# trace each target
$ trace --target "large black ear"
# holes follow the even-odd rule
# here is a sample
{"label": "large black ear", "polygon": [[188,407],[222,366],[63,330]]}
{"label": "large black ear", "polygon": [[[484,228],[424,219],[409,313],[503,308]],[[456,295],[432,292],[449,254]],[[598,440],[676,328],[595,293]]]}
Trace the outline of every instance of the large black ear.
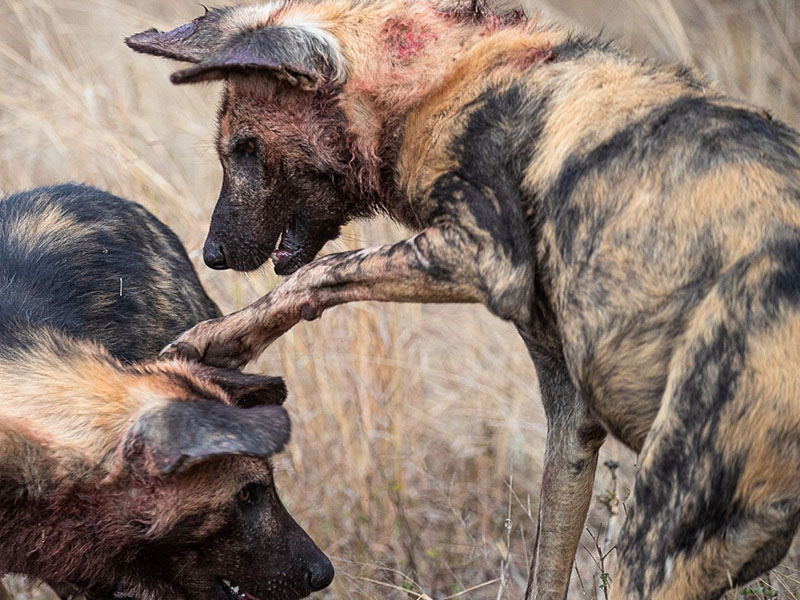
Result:
{"label": "large black ear", "polygon": [[306,90],[317,89],[324,81],[334,81],[342,77],[341,57],[333,36],[314,28],[273,26],[240,33],[216,52],[193,67],[173,73],[170,80],[176,84],[182,84],[224,79],[233,74],[265,74]]}
{"label": "large black ear", "polygon": [[[345,75],[344,64],[337,39],[315,23],[245,27],[233,32],[223,31],[217,24],[224,17],[224,11],[211,11],[206,16],[166,33],[150,30],[130,37],[125,41],[133,50],[196,63],[193,67],[176,72],[170,77],[174,84],[184,84],[225,79],[234,74],[246,75],[263,74],[306,90],[318,89],[323,83],[343,82]],[[212,17],[216,20],[212,23],[206,22]]]}
{"label": "large black ear", "polygon": [[145,413],[140,417],[127,433],[123,443],[123,458],[133,469],[140,469],[152,476],[165,476],[183,472],[193,466],[210,459],[228,456],[245,456],[265,459],[282,450],[290,436],[290,423],[288,414],[282,407],[274,405],[245,409],[212,401],[203,400],[199,401],[175,401],[161,409]]}
{"label": "large black ear", "polygon": [[279,377],[245,373],[234,370],[198,365],[193,372],[199,378],[217,385],[229,394],[232,404],[244,408],[268,405],[282,405],[287,398],[287,390],[284,380]]}
{"label": "large black ear", "polygon": [[214,9],[209,11],[203,16],[170,31],[164,32],[152,29],[133,35],[125,39],[125,43],[135,51],[186,62],[198,63],[210,56],[222,46],[225,40],[219,27],[219,23],[229,9]]}

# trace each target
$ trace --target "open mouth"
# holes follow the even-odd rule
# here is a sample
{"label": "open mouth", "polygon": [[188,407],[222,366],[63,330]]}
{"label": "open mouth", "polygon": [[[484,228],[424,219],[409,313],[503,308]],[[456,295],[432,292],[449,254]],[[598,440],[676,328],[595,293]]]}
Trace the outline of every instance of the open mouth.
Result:
{"label": "open mouth", "polygon": [[259,600],[258,598],[244,591],[237,585],[232,584],[231,582],[225,579],[218,579],[219,585],[229,600]]}
{"label": "open mouth", "polygon": [[304,220],[296,216],[286,225],[280,236],[275,250],[270,257],[273,261],[275,273],[279,275],[290,275],[306,263],[303,256],[309,241],[309,234]]}

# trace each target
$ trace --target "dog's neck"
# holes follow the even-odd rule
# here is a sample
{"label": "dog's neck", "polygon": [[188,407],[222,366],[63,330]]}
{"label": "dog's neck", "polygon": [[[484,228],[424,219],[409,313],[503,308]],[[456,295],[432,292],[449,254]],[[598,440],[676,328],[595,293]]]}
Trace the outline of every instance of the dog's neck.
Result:
{"label": "dog's neck", "polygon": [[414,121],[421,106],[441,104],[441,118],[446,119],[454,107],[450,103],[453,89],[464,87],[464,96],[458,101],[469,102],[481,91],[472,85],[471,74],[517,61],[528,56],[536,58],[547,55],[553,39],[560,39],[565,34],[554,30],[538,31],[536,22],[504,22],[499,17],[475,19],[438,10],[429,2],[407,2],[404,11],[397,12],[397,3],[376,3],[368,10],[345,12],[329,21],[330,31],[339,41],[349,77],[339,93],[339,105],[344,114],[352,153],[357,163],[352,171],[357,184],[350,187],[363,190],[370,196],[370,203],[406,225],[415,228],[421,225],[409,207],[404,182],[399,181],[398,170],[402,150],[405,145],[417,143],[413,136],[429,137],[430,131],[417,131],[421,124]]}

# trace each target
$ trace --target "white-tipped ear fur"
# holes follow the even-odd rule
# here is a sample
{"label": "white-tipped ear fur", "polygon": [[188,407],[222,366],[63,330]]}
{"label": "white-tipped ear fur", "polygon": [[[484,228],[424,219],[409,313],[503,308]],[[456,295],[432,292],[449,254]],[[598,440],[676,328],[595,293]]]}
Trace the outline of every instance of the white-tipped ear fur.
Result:
{"label": "white-tipped ear fur", "polygon": [[225,16],[222,27],[233,33],[239,33],[265,27],[283,27],[297,30],[315,38],[323,45],[329,47],[329,55],[332,68],[328,79],[333,83],[342,84],[347,81],[347,67],[339,39],[331,32],[331,25],[318,17],[305,13],[302,9],[288,10],[281,10],[287,8],[287,1],[269,1],[258,5],[237,7],[232,10]]}
{"label": "white-tipped ear fur", "polygon": [[314,18],[299,14],[287,15],[286,19],[281,21],[281,25],[299,29],[305,32],[309,35],[317,38],[330,48],[331,67],[330,82],[338,84],[344,84],[347,80],[347,65],[341,47],[339,40],[330,30],[330,26],[324,22]]}
{"label": "white-tipped ear fur", "polygon": [[258,4],[236,7],[227,14],[221,27],[231,33],[235,33],[257,28],[264,27],[273,24],[273,18],[278,10],[285,7],[286,1],[272,1]]}
{"label": "white-tipped ear fur", "polygon": [[211,11],[189,23],[167,32],[151,30],[129,37],[125,42],[136,51],[194,63],[197,65],[173,74],[172,81],[179,84],[224,79],[233,74],[244,75],[260,74],[270,76],[306,90],[314,90],[329,84],[340,85],[347,81],[347,68],[340,42],[332,32],[330,24],[314,15],[306,14],[301,7],[283,2],[271,2],[257,6],[237,7]]}
{"label": "white-tipped ear fur", "polygon": [[331,24],[313,15],[309,15],[302,10],[280,10],[286,8],[286,1],[272,1],[253,6],[244,6],[233,9],[225,18],[225,27],[229,27],[236,32],[241,32],[269,26],[295,29],[315,38],[330,49],[331,67],[330,82],[342,84],[347,81],[347,67],[339,39],[331,31]]}

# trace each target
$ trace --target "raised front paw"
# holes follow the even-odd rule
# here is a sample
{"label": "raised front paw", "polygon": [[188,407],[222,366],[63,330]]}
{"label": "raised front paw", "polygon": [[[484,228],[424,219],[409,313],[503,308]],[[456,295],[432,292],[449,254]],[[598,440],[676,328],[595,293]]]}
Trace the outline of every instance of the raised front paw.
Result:
{"label": "raised front paw", "polygon": [[206,364],[212,366],[233,369],[238,369],[257,356],[257,349],[253,341],[253,336],[249,336],[247,330],[240,327],[237,319],[229,317],[223,317],[202,322],[184,333],[164,348],[159,355],[163,358],[181,358]]}

